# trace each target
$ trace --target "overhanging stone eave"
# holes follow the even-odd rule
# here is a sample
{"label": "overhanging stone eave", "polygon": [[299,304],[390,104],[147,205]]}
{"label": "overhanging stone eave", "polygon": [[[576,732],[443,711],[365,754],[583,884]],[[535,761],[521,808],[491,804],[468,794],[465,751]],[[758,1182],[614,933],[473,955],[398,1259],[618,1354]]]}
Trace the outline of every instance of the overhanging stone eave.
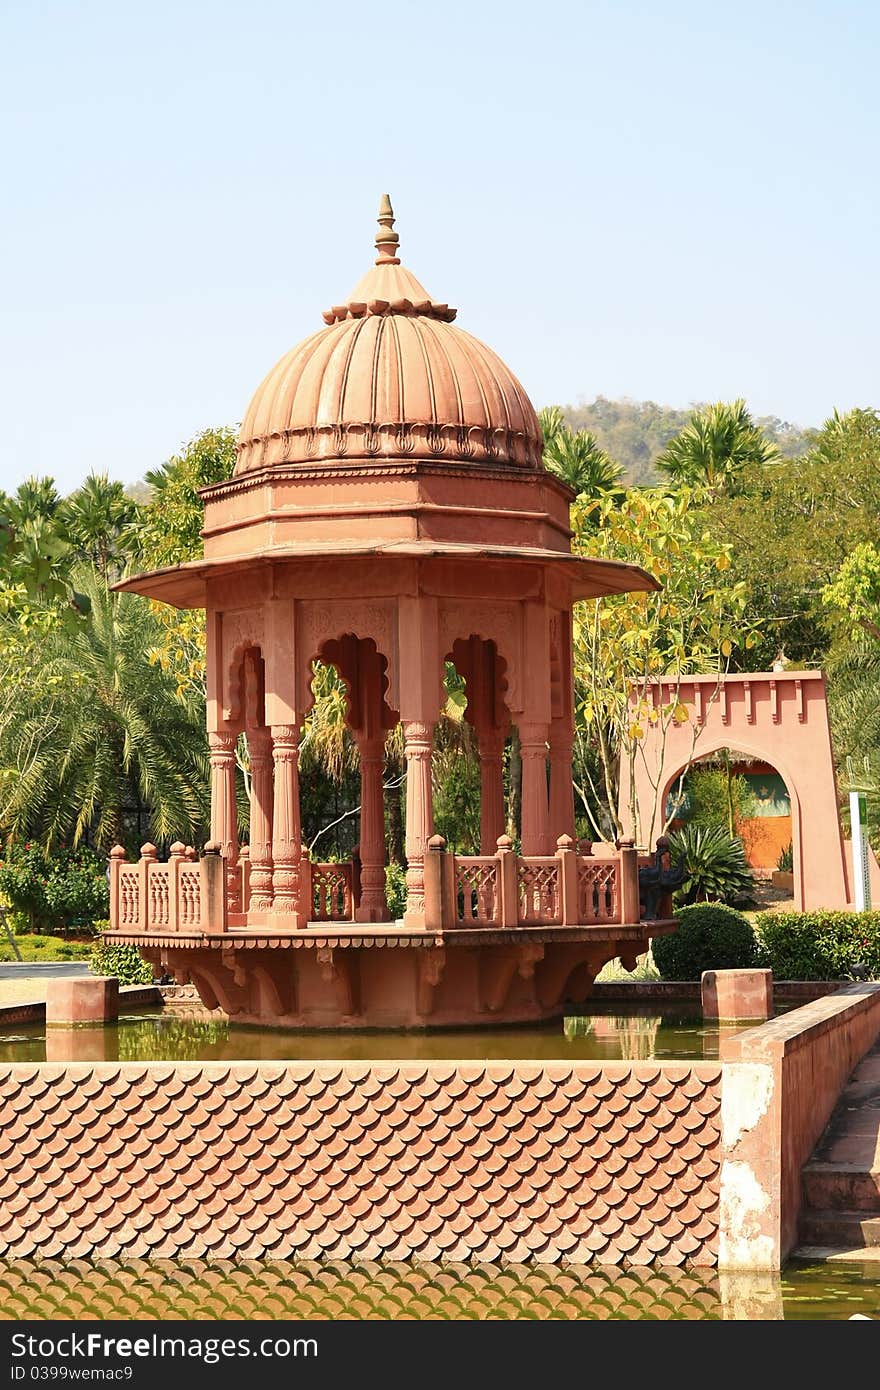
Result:
{"label": "overhanging stone eave", "polygon": [[335,541],[324,545],[270,547],[244,554],[203,559],[129,576],[112,586],[115,591],[136,593],[183,609],[205,607],[208,580],[247,569],[256,570],[274,563],[327,560],[337,562],[342,558],[396,557],[414,559],[476,560],[536,563],[554,569],[571,583],[572,601],[617,593],[654,591],[662,587],[654,577],[637,565],[601,559],[592,559],[536,547],[482,546],[414,540],[407,540],[371,545],[356,542],[344,547]]}

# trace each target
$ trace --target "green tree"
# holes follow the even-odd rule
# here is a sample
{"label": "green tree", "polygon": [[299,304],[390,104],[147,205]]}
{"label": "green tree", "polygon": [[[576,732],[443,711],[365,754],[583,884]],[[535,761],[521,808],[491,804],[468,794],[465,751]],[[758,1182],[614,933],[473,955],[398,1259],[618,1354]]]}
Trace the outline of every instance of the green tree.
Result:
{"label": "green tree", "polygon": [[78,489],[67,497],[59,509],[59,517],[72,555],[93,564],[103,577],[111,581],[119,578],[125,570],[133,549],[140,509],[137,503],[127,496],[121,482],[110,482],[106,474],[91,474]]}
{"label": "green tree", "polygon": [[[145,476],[151,490],[150,499],[138,514],[136,543],[138,566],[145,570],[161,568],[200,558],[203,553],[202,529],[205,509],[198,490],[230,478],[234,467],[236,434],[231,427],[216,427],[201,432],[179,453]],[[156,639],[150,650],[150,660],[174,677],[181,698],[205,700],[205,617],[202,609],[178,610],[159,602],[152,605],[156,621]]]}
{"label": "green tree", "polygon": [[[726,667],[738,643],[747,646],[756,640],[752,627],[744,621],[745,586],[731,577],[731,548],[718,540],[693,505],[692,490],[683,486],[672,496],[660,490],[630,489],[620,501],[608,496],[597,502],[572,508],[576,549],[591,556],[636,563],[656,577],[662,586],[658,592],[612,595],[579,604],[575,611],[574,636],[576,708],[575,778],[584,809],[598,837],[621,832],[617,809],[621,760],[629,760],[631,770],[644,754],[642,744],[647,724],[657,726],[662,741],[672,724],[688,722],[689,708],[678,698],[678,685],[686,674],[720,672]],[[641,826],[642,843],[649,843],[665,823],[665,808],[659,807],[659,770],[644,764],[655,793],[652,806],[630,807],[634,823]],[[653,703],[653,684],[660,675],[672,680],[672,696],[660,706]],[[601,779],[597,785],[591,771],[591,751]]]}
{"label": "green tree", "polygon": [[139,559],[145,568],[161,568],[201,557],[203,550],[201,531],[204,519],[204,504],[198,493],[201,488],[227,480],[232,474],[235,462],[236,431],[230,427],[214,427],[203,431],[186,444],[180,454],[173,456],[158,468],[147,473],[146,480],[151,490],[149,501],[139,522]]}
{"label": "green tree", "polygon": [[748,485],[748,470],[778,460],[779,447],[771,442],[750,415],[743,399],[731,403],[718,402],[698,410],[680,433],[672,439],[657,460],[657,467],[674,482],[698,488],[705,487],[713,494],[721,492],[736,493]]}
{"label": "green tree", "polygon": [[68,610],[77,608],[76,599],[70,588],[69,575],[73,554],[63,521],[62,500],[50,478],[30,478],[12,495],[0,494],[0,578],[8,595],[17,590],[20,604],[55,605]]}
{"label": "green tree", "polygon": [[622,468],[602,449],[593,435],[583,430],[574,431],[566,424],[560,407],[550,407],[541,411],[539,416],[544,440],[543,465],[563,480],[579,497],[596,498],[611,493],[621,495]]}
{"label": "green tree", "polygon": [[156,638],[156,623],[147,601],[131,594],[113,594],[95,569],[79,569],[73,574],[89,601],[89,613],[74,630],[56,624],[39,644],[21,645],[17,623],[0,619],[0,667],[4,700],[0,706],[0,824],[17,837],[38,840],[49,849],[61,842],[77,843],[85,837],[105,851],[125,836],[127,817],[134,808],[149,807],[153,838],[160,842],[179,837],[193,838],[205,822],[207,801],[207,757],[202,705],[180,699],[173,679],[146,655]]}
{"label": "green tree", "polygon": [[704,507],[704,520],[730,548],[734,572],[746,587],[748,615],[762,619],[763,637],[749,652],[737,651],[734,660],[748,669],[768,669],[782,647],[792,665],[807,666],[826,663],[835,640],[845,635],[843,622],[823,596],[824,588],[833,582],[846,558],[859,544],[876,541],[876,518],[880,513],[880,416],[873,410],[856,410],[843,415],[836,412],[817,435],[808,453],[790,463],[759,466],[743,479],[743,491],[738,496],[719,495]]}
{"label": "green tree", "polygon": [[[649,401],[622,399],[612,400],[598,395],[594,400],[564,407],[564,419],[574,430],[586,430],[593,434],[601,447],[622,464],[627,482],[631,485],[651,486],[660,481],[656,460],[674,436],[682,431],[694,412],[705,408],[704,403],[694,403],[687,409],[672,408]],[[814,432],[775,416],[757,418],[756,423],[770,440],[778,445],[781,457],[788,459],[800,456],[811,446]]]}
{"label": "green tree", "polygon": [[822,588],[822,601],[843,619],[854,638],[862,631],[876,640],[880,640],[880,552],[871,540],[856,546],[843,562],[834,578]]}

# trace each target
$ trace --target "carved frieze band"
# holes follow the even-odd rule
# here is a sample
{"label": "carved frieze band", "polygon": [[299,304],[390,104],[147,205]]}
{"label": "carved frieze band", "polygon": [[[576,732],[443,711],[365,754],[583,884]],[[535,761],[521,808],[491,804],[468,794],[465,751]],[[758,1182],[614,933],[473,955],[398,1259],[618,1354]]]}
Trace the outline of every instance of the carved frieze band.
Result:
{"label": "carved frieze band", "polygon": [[323,460],[388,459],[413,458],[458,460],[490,464],[507,463],[535,470],[541,466],[540,439],[531,434],[497,428],[425,422],[370,422],[301,427],[243,441],[238,446],[237,471],[258,469],[276,463],[306,463]]}

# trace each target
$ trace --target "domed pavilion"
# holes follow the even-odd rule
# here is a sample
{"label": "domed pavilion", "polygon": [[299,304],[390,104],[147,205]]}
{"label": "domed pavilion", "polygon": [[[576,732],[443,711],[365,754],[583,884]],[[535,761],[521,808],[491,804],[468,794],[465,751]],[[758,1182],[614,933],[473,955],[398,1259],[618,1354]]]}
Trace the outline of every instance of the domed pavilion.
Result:
{"label": "domed pavilion", "polygon": [[[324,325],[287,353],[261,382],[244,416],[232,479],[204,489],[204,559],[130,578],[117,586],[181,608],[204,608],[207,616],[207,714],[211,762],[211,840],[201,860],[179,843],[164,864],[149,844],[136,865],[115,849],[111,860],[112,935],[197,987],[203,1002],[239,1020],[297,1027],[424,1026],[539,1019],[587,996],[597,970],[611,957],[635,958],[649,940],[640,912],[636,853],[631,845],[574,844],[572,608],[580,599],[658,587],[636,566],[572,555],[568,488],[542,466],[542,434],[533,406],[519,381],[491,349],[456,325],[456,310],[433,298],[401,261],[390,200],[381,202],[375,262],[349,296],[324,312]],[[361,793],[358,861],[346,864],[313,862],[301,843],[298,749],[317,660],[335,666],[347,689],[347,723],[359,752]],[[433,831],[432,751],[449,661],[463,679],[481,770],[481,854],[452,855]],[[402,921],[392,922],[385,898],[383,751],[388,731],[401,724],[405,762],[406,909]],[[521,749],[520,852],[506,836],[502,772],[505,743],[515,725]],[[251,770],[249,845],[242,850],[237,837],[236,744],[245,734]]]}

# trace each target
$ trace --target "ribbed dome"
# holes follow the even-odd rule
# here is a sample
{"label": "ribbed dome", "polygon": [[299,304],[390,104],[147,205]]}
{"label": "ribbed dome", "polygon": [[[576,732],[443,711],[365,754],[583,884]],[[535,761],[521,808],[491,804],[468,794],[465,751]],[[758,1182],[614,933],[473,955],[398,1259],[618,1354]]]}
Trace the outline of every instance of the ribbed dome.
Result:
{"label": "ribbed dome", "polygon": [[283,357],[262,382],[248,407],[239,437],[237,475],[274,464],[346,463],[358,460],[420,459],[537,468],[541,466],[542,442],[538,419],[522,386],[495,353],[477,339],[451,324],[456,311],[432,299],[396,256],[398,239],[387,194],[380,209],[377,262],[359,283],[346,303],[334,306],[323,315],[328,326],[309,337]]}

